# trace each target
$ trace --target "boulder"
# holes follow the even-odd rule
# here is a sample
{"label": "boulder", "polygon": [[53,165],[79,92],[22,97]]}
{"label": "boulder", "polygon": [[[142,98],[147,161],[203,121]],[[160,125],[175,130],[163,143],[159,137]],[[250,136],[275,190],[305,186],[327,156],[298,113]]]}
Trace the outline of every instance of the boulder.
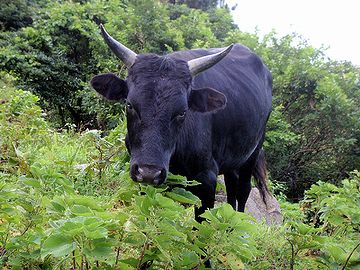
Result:
{"label": "boulder", "polygon": [[[282,224],[283,220],[279,203],[273,195],[269,194],[266,199],[266,206],[262,199],[259,190],[256,188],[252,188],[249,197],[245,206],[245,212],[252,216],[258,221],[264,220],[268,225],[278,225]],[[226,192],[221,191],[216,194],[216,202],[226,202]],[[223,179],[220,176],[219,183],[222,185],[224,185]]]}
{"label": "boulder", "polygon": [[247,213],[254,217],[258,221],[264,220],[269,225],[278,225],[282,224],[283,218],[281,212],[280,206],[278,202],[275,197],[270,194],[266,197],[266,206],[262,199],[259,190],[256,188],[252,188],[249,197],[245,206],[245,213]]}

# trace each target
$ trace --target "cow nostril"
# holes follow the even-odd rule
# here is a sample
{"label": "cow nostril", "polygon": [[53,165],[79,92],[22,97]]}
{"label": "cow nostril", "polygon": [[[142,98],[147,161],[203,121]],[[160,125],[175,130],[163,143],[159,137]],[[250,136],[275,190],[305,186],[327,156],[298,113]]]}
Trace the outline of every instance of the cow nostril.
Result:
{"label": "cow nostril", "polygon": [[143,169],[137,165],[136,166],[136,172],[137,170],[138,174],[143,175],[145,173],[144,169]]}
{"label": "cow nostril", "polygon": [[167,174],[165,169],[164,169],[157,171],[155,178],[154,176],[153,184],[157,185],[161,184],[165,181],[166,177],[166,173]]}
{"label": "cow nostril", "polygon": [[142,174],[143,170],[136,164],[134,164],[132,170],[133,170],[133,174],[136,180],[136,181],[140,182],[143,181],[143,177]]}
{"label": "cow nostril", "polygon": [[158,177],[162,172],[160,169],[159,171],[155,172],[153,176],[154,179]]}
{"label": "cow nostril", "polygon": [[141,182],[145,182],[157,185],[161,184],[165,179],[166,177],[166,170],[152,165],[135,165],[134,163],[133,168],[133,179],[136,179],[136,181]]}
{"label": "cow nostril", "polygon": [[156,171],[149,170],[140,168],[139,169],[140,174],[144,180],[145,181],[150,183],[154,182],[154,180],[158,178],[161,173],[161,171],[160,170]]}
{"label": "cow nostril", "polygon": [[160,177],[162,173],[162,170],[158,170],[160,171],[155,172],[153,176],[153,184],[157,185],[161,183],[162,181],[161,177]]}

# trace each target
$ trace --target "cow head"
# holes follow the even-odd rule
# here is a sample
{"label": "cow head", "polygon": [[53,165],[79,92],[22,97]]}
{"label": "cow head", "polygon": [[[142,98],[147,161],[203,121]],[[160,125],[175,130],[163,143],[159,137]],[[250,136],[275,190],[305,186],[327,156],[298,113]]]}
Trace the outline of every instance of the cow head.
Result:
{"label": "cow head", "polygon": [[110,73],[98,75],[91,80],[92,87],[99,93],[109,100],[125,100],[127,109],[127,127],[128,131],[127,146],[131,156],[131,176],[134,181],[151,183],[158,185],[165,181],[171,156],[174,152],[177,139],[189,115],[189,111],[203,113],[214,112],[225,107],[227,98],[221,93],[211,88],[192,89],[192,81],[193,77],[217,63],[231,50],[231,46],[218,53],[188,61],[181,60],[165,56],[160,56],[153,54],[138,55],[111,37],[101,25],[102,35],[111,49],[128,67],[128,76],[125,81]]}

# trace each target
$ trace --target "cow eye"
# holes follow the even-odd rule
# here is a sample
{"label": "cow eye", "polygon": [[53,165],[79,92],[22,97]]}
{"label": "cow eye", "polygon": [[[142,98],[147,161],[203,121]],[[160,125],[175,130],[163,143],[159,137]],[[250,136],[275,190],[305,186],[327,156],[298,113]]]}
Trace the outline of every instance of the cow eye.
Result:
{"label": "cow eye", "polygon": [[132,110],[133,108],[132,104],[130,102],[126,101],[126,106],[128,110]]}
{"label": "cow eye", "polygon": [[186,115],[186,111],[184,111],[180,113],[176,116],[177,121],[178,120],[183,120],[184,119]]}
{"label": "cow eye", "polygon": [[137,115],[135,116],[139,119],[141,118],[139,113],[137,109],[128,101],[126,101],[126,110],[129,115]]}

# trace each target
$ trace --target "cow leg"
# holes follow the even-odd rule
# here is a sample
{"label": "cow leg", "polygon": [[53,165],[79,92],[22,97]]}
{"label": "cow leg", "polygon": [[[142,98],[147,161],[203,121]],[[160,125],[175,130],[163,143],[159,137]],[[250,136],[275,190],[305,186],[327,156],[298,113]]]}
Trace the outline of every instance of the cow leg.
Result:
{"label": "cow leg", "polygon": [[238,179],[238,184],[236,188],[236,198],[238,202],[238,211],[243,212],[244,212],[245,208],[245,205],[250,193],[251,189],[251,175],[252,170],[248,168],[243,168],[238,170],[239,174]]}
{"label": "cow leg", "polygon": [[238,187],[238,183],[239,177],[237,172],[235,171],[230,171],[232,172],[225,173],[224,176],[225,184],[226,188],[227,202],[232,206],[235,211],[236,209],[236,195]]}
{"label": "cow leg", "polygon": [[201,183],[200,185],[199,185],[188,187],[188,190],[192,192],[195,195],[201,200],[202,206],[198,208],[199,207],[195,208],[195,217],[196,221],[200,222],[204,220],[200,216],[201,214],[205,212],[206,209],[213,208],[214,206],[215,199],[216,183],[217,176],[214,172],[209,170],[210,171],[204,171],[198,174],[193,178],[191,178]]}
{"label": "cow leg", "polygon": [[244,212],[245,208],[245,205],[249,196],[251,189],[251,177],[260,151],[263,139],[261,142],[246,162],[238,171],[238,184],[236,197],[238,202],[238,211],[243,212]]}
{"label": "cow leg", "polygon": [[[195,220],[200,223],[205,219],[199,216],[204,213],[206,209],[212,208],[214,207],[217,178],[217,174],[210,170],[204,171],[200,173],[193,178],[188,179],[194,179],[202,184],[199,185],[188,187],[188,190],[192,192],[195,195],[201,200],[202,206],[198,208],[197,206],[195,209]],[[212,268],[211,266],[210,259],[204,262],[205,268]]]}

